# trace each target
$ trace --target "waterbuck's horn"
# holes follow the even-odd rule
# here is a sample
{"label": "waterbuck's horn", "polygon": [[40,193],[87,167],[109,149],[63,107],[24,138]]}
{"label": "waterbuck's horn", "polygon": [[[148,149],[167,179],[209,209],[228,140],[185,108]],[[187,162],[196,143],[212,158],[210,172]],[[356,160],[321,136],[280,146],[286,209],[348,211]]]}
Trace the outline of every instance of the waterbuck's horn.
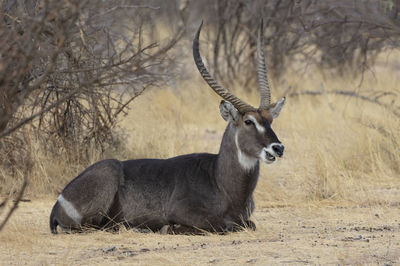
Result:
{"label": "waterbuck's horn", "polygon": [[226,89],[221,86],[211,75],[205,66],[200,55],[199,48],[199,40],[200,32],[204,21],[202,21],[196,33],[195,37],[193,41],[193,54],[194,60],[199,71],[203,78],[214,91],[224,99],[230,102],[239,112],[243,114],[249,111],[255,111],[256,109],[250,105],[238,98]]}
{"label": "waterbuck's horn", "polygon": [[260,109],[266,109],[271,103],[271,99],[270,88],[269,84],[268,79],[267,69],[265,61],[264,43],[263,32],[263,19],[261,19],[260,26],[258,31],[257,48],[257,58],[258,66],[257,70],[258,74],[258,83],[261,97],[260,102]]}

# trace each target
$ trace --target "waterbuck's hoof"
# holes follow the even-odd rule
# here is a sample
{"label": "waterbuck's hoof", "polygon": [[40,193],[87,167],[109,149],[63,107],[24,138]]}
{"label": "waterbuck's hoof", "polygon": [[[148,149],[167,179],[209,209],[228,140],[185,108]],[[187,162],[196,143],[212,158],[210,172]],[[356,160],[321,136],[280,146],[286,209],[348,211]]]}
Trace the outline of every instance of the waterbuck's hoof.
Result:
{"label": "waterbuck's hoof", "polygon": [[159,232],[161,235],[165,235],[169,233],[170,229],[170,226],[168,225],[164,225],[159,231]]}
{"label": "waterbuck's hoof", "polygon": [[254,222],[250,220],[246,221],[245,227],[254,231],[256,230],[256,226]]}

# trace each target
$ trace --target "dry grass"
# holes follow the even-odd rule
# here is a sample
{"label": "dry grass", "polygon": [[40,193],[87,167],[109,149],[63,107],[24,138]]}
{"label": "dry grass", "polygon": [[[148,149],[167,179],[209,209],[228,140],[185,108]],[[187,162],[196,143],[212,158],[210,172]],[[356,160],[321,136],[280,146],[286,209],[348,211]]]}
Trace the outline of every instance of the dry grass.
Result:
{"label": "dry grass", "polygon": [[347,208],[330,207],[320,208],[289,207],[281,208],[258,208],[253,217],[258,226],[257,232],[247,231],[225,235],[186,236],[178,235],[161,235],[157,233],[137,233],[132,230],[121,229],[118,233],[110,233],[99,231],[80,234],[67,234],[51,235],[47,226],[49,212],[53,202],[46,200],[37,200],[32,203],[22,203],[20,208],[0,235],[0,256],[2,265],[102,265],[202,265],[206,264],[227,265],[242,265],[246,263],[258,265],[275,264],[293,265],[306,264],[361,264],[381,264],[391,265],[399,262],[400,254],[398,208],[381,207],[359,208],[355,207]]}
{"label": "dry grass", "polygon": [[[281,115],[274,123],[274,128],[286,148],[286,153],[283,159],[274,164],[262,166],[261,177],[256,192],[256,202],[262,206],[269,206],[274,203],[288,205],[319,204],[323,202],[337,204],[349,203],[362,205],[369,204],[385,204],[393,199],[391,194],[385,191],[392,189],[398,189],[400,184],[400,119],[392,114],[390,110],[386,110],[374,104],[340,96],[303,96],[299,98],[289,98]],[[133,157],[156,157],[165,158],[181,154],[204,151],[217,153],[225,123],[220,117],[218,109],[219,98],[203,84],[182,84],[178,94],[172,89],[149,92],[138,100],[127,118],[122,124],[130,136],[128,146]],[[382,77],[386,85],[379,84],[380,81],[367,80],[363,84],[364,90],[376,84],[390,88],[395,86],[396,78],[388,74]],[[355,88],[357,81],[350,83],[344,80],[337,82],[327,82],[324,86],[330,89],[341,88]],[[239,90],[238,95],[254,104],[258,104],[258,97],[256,93],[245,95]],[[303,87],[311,90],[319,88],[320,84],[311,79],[303,83]],[[379,188],[381,193],[369,193]]]}
{"label": "dry grass", "polygon": [[[247,231],[223,236],[212,235],[200,236],[165,236],[157,234],[140,234],[127,229],[116,233],[96,232],[81,234],[51,236],[48,227],[48,216],[59,191],[78,173],[87,166],[84,162],[72,165],[66,164],[61,151],[59,157],[48,156],[41,148],[38,141],[32,136],[30,153],[35,161],[31,174],[29,189],[25,197],[34,201],[23,204],[0,235],[0,257],[3,264],[131,264],[199,264],[211,263],[231,265],[248,262],[258,264],[317,264],[394,263],[399,262],[400,250],[400,222],[398,215],[400,192],[400,119],[387,110],[376,105],[342,96],[327,95],[289,98],[281,115],[274,123],[274,129],[286,148],[285,157],[271,165],[263,165],[259,182],[255,192],[256,210],[254,218],[258,227],[256,232]],[[147,157],[165,158],[192,152],[218,152],[220,141],[226,124],[219,116],[218,106],[220,99],[198,78],[193,81],[180,84],[178,88],[167,88],[148,91],[134,102],[129,113],[121,122],[122,152],[111,152],[102,156],[94,151],[87,160],[94,162],[107,156],[121,159]],[[367,75],[359,90],[396,88],[400,78],[397,73],[380,71],[376,79]],[[322,77],[315,73],[311,75],[292,76],[284,84],[297,89],[315,90],[320,88]],[[358,81],[342,79],[324,81],[324,89],[351,89],[357,87]],[[0,182],[8,187],[2,191],[11,191],[17,187],[23,172]],[[259,103],[257,92],[246,94],[244,90],[237,90],[238,96],[253,104]],[[277,99],[280,95],[274,90],[273,95]],[[193,65],[188,71],[196,73]]]}

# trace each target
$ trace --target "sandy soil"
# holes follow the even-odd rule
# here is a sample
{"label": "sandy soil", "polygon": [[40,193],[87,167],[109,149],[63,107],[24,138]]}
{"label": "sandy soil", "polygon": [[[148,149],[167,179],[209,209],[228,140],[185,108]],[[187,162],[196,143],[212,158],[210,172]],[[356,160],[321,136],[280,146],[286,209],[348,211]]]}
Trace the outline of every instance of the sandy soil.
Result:
{"label": "sandy soil", "polygon": [[128,264],[151,265],[158,264],[201,265],[205,264],[226,265],[253,264],[257,265],[274,264],[370,264],[393,265],[400,264],[400,205],[365,207],[276,207],[257,209],[252,218],[258,226],[257,231],[246,231],[224,235],[211,234],[203,236],[163,235],[156,233],[140,233],[124,229],[116,233],[111,233],[98,231],[79,234],[65,234],[51,235],[48,226],[48,217],[54,201],[47,199],[21,203],[20,207],[0,235],[0,265],[61,265]]}

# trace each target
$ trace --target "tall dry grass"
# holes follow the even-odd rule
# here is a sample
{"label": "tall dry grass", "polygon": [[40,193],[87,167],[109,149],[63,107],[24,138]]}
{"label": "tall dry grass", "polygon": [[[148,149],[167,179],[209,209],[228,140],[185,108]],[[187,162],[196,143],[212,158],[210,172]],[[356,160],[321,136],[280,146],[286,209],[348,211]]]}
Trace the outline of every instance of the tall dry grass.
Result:
{"label": "tall dry grass", "polygon": [[[377,105],[353,98],[334,95],[288,97],[286,105],[280,116],[273,124],[275,131],[286,148],[285,156],[272,165],[262,165],[260,178],[255,194],[257,206],[262,206],[317,204],[387,204],[396,195],[390,191],[400,186],[400,119],[390,111]],[[196,75],[195,79],[184,82],[175,87],[168,87],[146,91],[143,95],[132,103],[129,114],[120,121],[120,127],[116,130],[121,139],[118,149],[114,147],[103,155],[94,149],[85,158],[70,160],[61,149],[57,156],[44,150],[42,145],[50,145],[31,132],[25,132],[26,149],[31,159],[32,167],[26,171],[2,172],[1,193],[5,194],[16,190],[24,175],[29,174],[29,186],[25,197],[55,196],[73,178],[91,163],[104,158],[126,159],[147,157],[154,158],[166,158],[186,153],[201,152],[217,153],[224,129],[226,125],[220,116],[218,107],[220,99]],[[339,89],[378,90],[395,88],[400,76],[393,71],[381,71],[376,75],[366,75],[362,84],[358,87],[359,80],[326,78],[316,73],[304,75],[286,75],[285,88],[273,89],[272,93],[275,100],[289,86],[296,89],[318,90],[322,85],[325,90]],[[250,91],[237,88],[235,94],[252,104],[257,105],[259,96],[255,88]],[[197,73],[193,66],[190,72]],[[52,149],[57,150],[56,144]]]}
{"label": "tall dry grass", "polygon": [[[271,165],[262,165],[260,179],[256,191],[256,202],[264,206],[327,203],[386,204],[396,195],[391,193],[391,188],[398,188],[400,184],[400,120],[390,111],[376,105],[357,99],[334,95],[304,96],[296,98],[290,97],[280,117],[274,121],[273,126],[278,136],[285,145],[286,151],[285,157]],[[128,145],[133,157],[156,157],[165,158],[181,154],[206,151],[216,153],[226,124],[219,116],[218,105],[220,99],[201,82],[197,81],[181,85],[178,91],[171,89],[149,92],[136,102],[130,114],[122,123],[123,127],[130,135]],[[394,88],[399,77],[390,73],[384,73],[377,79],[367,76],[358,90]],[[359,80],[342,79],[338,80],[331,79],[324,82],[325,90],[337,89],[357,88]],[[312,79],[301,80],[297,77],[286,81],[289,86],[295,86],[316,91],[321,85],[322,76],[317,82]],[[238,90],[236,94],[255,105],[259,102],[257,91],[245,96],[244,90]],[[280,95],[276,91],[272,93],[276,100]]]}

